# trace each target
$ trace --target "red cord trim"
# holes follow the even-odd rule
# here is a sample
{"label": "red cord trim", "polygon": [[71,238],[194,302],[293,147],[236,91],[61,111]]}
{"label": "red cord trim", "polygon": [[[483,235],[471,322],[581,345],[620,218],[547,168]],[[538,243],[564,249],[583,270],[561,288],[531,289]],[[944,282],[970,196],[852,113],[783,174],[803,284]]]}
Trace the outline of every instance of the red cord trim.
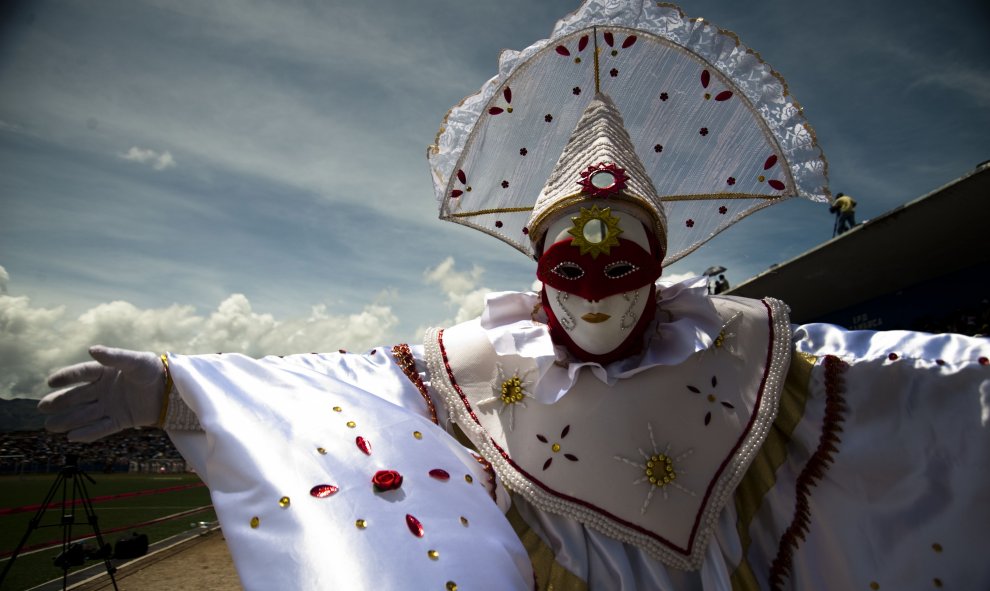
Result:
{"label": "red cord trim", "polygon": [[770,589],[776,590],[781,589],[785,581],[789,578],[793,565],[793,555],[805,538],[810,526],[810,510],[809,499],[811,490],[824,476],[833,461],[834,454],[838,453],[839,435],[847,408],[843,395],[845,383],[843,375],[849,365],[835,356],[829,355],[824,358],[826,399],[825,411],[819,445],[798,477],[795,486],[796,496],[794,516],[790,525],[785,531],[780,540],[776,557],[773,562],[769,574]]}
{"label": "red cord trim", "polygon": [[439,424],[436,409],[425,384],[416,368],[415,360],[407,343],[393,346],[392,351],[398,366],[417,389],[426,403],[430,414],[430,418],[434,424]]}

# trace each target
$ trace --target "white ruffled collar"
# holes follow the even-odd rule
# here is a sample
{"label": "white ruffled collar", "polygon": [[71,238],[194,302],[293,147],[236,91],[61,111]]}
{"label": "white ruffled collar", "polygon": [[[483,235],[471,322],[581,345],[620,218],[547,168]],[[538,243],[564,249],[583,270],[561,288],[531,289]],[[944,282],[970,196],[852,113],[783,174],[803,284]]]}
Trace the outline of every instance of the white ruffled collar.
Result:
{"label": "white ruffled collar", "polygon": [[481,320],[481,326],[499,357],[512,355],[534,360],[536,367],[536,378],[532,380],[531,396],[540,403],[553,404],[562,398],[576,383],[581,369],[587,367],[596,378],[609,385],[656,366],[679,364],[695,353],[710,348],[725,324],[707,295],[707,278],[697,277],[675,284],[657,283],[657,317],[646,333],[643,351],[638,355],[618,360],[605,366],[595,362],[583,362],[573,359],[563,346],[554,346],[540,305],[539,295],[535,293],[503,292],[488,294]]}

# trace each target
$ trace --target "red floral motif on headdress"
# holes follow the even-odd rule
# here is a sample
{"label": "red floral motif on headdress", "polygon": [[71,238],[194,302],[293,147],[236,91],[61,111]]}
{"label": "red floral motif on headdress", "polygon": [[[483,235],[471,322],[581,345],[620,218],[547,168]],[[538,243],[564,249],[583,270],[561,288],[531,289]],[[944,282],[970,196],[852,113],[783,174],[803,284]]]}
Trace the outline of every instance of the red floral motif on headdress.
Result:
{"label": "red floral motif on headdress", "polygon": [[504,112],[512,113],[513,109],[511,105],[512,99],[512,92],[510,87],[506,86],[502,91],[502,95],[505,101],[506,105],[504,108],[496,106],[491,106],[488,110],[489,115],[498,115]]}
{"label": "red floral motif on headdress", "polygon": [[[583,192],[593,197],[608,197],[616,194],[625,189],[628,178],[624,169],[620,168],[614,163],[608,163],[602,162],[597,164],[589,166],[586,170],[580,173],[581,179],[577,182],[582,188]],[[592,181],[595,173],[605,172],[609,173],[613,176],[614,181],[611,185],[604,187],[595,186]]]}

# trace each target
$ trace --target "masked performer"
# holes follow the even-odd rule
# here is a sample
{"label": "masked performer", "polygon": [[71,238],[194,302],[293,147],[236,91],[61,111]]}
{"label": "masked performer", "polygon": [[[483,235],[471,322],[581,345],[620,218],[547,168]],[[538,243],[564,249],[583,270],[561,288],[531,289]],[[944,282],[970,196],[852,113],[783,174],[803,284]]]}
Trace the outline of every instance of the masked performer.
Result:
{"label": "masked performer", "polygon": [[501,239],[536,260],[541,293],[492,293],[479,320],[427,332],[423,345],[377,348],[364,354],[313,354],[255,360],[234,354],[188,356],[93,348],[97,361],[60,370],[50,381],[58,390],[40,402],[50,428],[84,441],[130,426],[161,424],[208,485],[242,582],[250,589],[728,589],[732,588],[873,589],[986,588],[990,567],[974,555],[990,519],[985,471],[990,455],[987,420],[990,373],[987,340],[907,332],[849,332],[827,325],[791,326],[782,302],[707,295],[704,279],[672,285],[658,282],[661,270],[752,211],[797,195],[827,203],[826,164],[812,132],[781,78],[731,34],[656,2],[591,0],[558,24],[550,39],[502,56],[498,75],[449,113],[429,154],[443,218],[463,223]]}

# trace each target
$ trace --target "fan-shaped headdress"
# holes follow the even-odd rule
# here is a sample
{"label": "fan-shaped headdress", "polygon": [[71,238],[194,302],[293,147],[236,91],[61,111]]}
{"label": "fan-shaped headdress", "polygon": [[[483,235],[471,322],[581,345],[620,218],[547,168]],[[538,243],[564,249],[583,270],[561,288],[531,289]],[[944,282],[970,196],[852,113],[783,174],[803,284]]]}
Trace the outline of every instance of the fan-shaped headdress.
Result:
{"label": "fan-shaped headdress", "polygon": [[[622,3],[588,0],[575,12],[558,22],[550,39],[540,41],[521,51],[503,51],[498,75],[450,111],[428,153],[442,219],[458,222],[496,236],[533,258],[535,242],[554,212],[608,189],[607,175],[592,179],[611,165],[623,170],[623,199],[640,203],[657,225],[657,236],[666,240],[665,266],[681,258],[735,222],[757,210],[796,196],[828,202],[827,164],[812,131],[782,78],[733,35],[700,19],[689,19],[675,6],[640,0]],[[616,120],[625,137],[615,143],[594,130],[615,129]],[[634,158],[620,159],[624,145],[632,148]],[[577,129],[582,117],[599,123]],[[608,156],[596,154],[605,145]],[[565,148],[572,153],[565,166]]]}

